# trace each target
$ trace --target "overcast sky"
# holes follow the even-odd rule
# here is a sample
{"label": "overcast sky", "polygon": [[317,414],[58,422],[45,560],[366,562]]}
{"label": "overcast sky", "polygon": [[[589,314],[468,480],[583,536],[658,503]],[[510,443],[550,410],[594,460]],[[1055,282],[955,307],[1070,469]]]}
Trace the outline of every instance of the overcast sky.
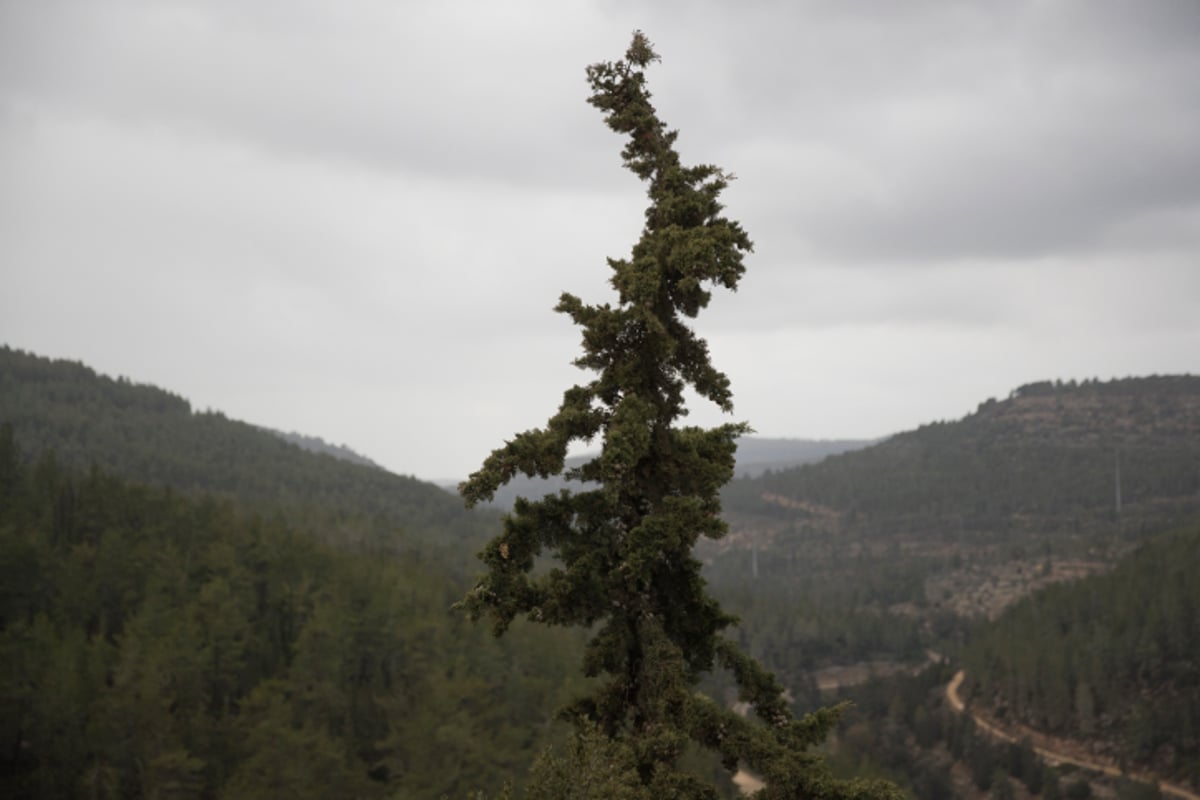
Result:
{"label": "overcast sky", "polygon": [[[585,65],[622,56],[634,28],[644,29],[664,59],[648,75],[660,115],[676,129],[684,162],[715,163],[739,176],[724,199],[756,243],[739,292],[720,292],[695,324],[733,384],[736,414],[766,436],[877,437],[971,412],[979,402],[1031,381],[1200,371],[1200,4],[1194,0],[975,2],[398,2],[394,0],[0,0],[0,343],[160,386],[237,419],[343,442],[397,472],[433,479],[465,476],[511,433],[544,424],[567,387],[588,377],[570,365],[580,342],[570,319],[551,310],[564,289],[595,303],[611,298],[605,256],[625,257],[639,234],[645,188],[620,165],[621,141],[586,102]],[[690,419],[708,425],[721,415],[699,404]]]}

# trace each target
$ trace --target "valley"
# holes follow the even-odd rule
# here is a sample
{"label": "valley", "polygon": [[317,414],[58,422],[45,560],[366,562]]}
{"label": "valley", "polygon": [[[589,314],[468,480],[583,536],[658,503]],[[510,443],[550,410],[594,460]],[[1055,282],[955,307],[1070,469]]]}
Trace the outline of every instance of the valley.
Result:
{"label": "valley", "polygon": [[[53,780],[47,766],[72,760],[72,780],[94,780],[152,761],[163,786],[251,780],[249,742],[271,730],[321,759],[327,750],[371,793],[402,785],[430,798],[493,786],[527,770],[562,733],[554,714],[578,689],[583,637],[543,631],[519,621],[501,644],[448,610],[479,572],[474,555],[502,522],[497,509],[468,510],[440,487],[295,446],[274,434],[204,411],[163,390],[109,379],[82,366],[7,350],[0,352],[0,423],[10,431],[0,472],[12,492],[0,525],[5,667],[21,677],[6,697],[10,738],[38,757],[8,761],[10,796],[26,796]],[[965,670],[977,727],[1016,724],[1057,761],[1073,752],[1042,745],[1086,736],[1094,764],[1125,763],[1130,775],[1152,770],[1190,792],[1200,779],[1196,739],[1200,602],[1188,572],[1190,545],[1176,532],[1200,518],[1200,379],[1182,376],[1024,387],[957,422],[931,425],[872,444],[837,443],[817,461],[746,471],[721,492],[729,534],[697,548],[711,592],[742,621],[729,635],[780,677],[799,715],[844,698],[855,701],[827,749],[843,774],[885,774],[918,798],[982,797],[1001,764],[1025,796],[1053,797],[1051,773],[984,751],[957,725],[944,669]],[[144,694],[128,648],[135,642],[199,692],[148,728],[168,747],[129,737],[101,745],[109,707],[139,708]],[[40,673],[78,682],[67,707],[83,721],[67,741],[87,758],[47,744],[41,726],[68,718],[46,696]],[[166,631],[210,624],[206,647],[233,654],[224,672],[177,658]],[[1102,596],[1137,612],[1102,616],[1121,624],[1098,640],[1083,638]],[[709,696],[734,702],[727,676],[714,671],[701,686]],[[718,763],[696,760],[691,769],[723,777],[727,798],[740,791]],[[238,731],[239,750],[211,750],[215,731]],[[234,620],[239,613],[251,627],[225,630],[205,620]],[[174,606],[146,604],[170,584]],[[434,762],[458,766],[429,773]]]}
{"label": "valley", "polygon": [[1067,764],[1106,776],[1120,778],[1127,777],[1141,782],[1155,785],[1165,794],[1185,800],[1200,800],[1200,795],[1180,785],[1161,780],[1159,776],[1148,773],[1129,773],[1114,759],[1104,759],[1087,751],[1085,743],[1048,736],[1038,731],[1022,726],[1015,728],[1003,725],[992,716],[968,708],[960,696],[960,692],[966,673],[960,669],[945,687],[946,699],[955,712],[961,714],[970,714],[978,728],[997,740],[1014,744],[1028,739],[1034,751],[1043,761],[1052,766]]}

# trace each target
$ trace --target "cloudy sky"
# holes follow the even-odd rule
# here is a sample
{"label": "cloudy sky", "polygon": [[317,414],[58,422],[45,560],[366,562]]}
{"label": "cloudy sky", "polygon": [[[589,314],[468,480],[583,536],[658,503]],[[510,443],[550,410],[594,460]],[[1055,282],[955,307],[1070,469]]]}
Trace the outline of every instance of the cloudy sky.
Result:
{"label": "cloudy sky", "polygon": [[[635,27],[645,30],[664,59],[649,73],[652,91],[686,161],[715,163],[737,174],[725,205],[756,242],[740,292],[718,294],[696,325],[733,383],[737,415],[766,436],[875,437],[962,415],[1028,381],[1200,371],[1200,5],[1195,0],[974,2],[483,2],[367,0],[0,0],[0,343],[161,386],[235,418],[345,443],[397,472],[429,478],[463,477],[511,433],[543,424],[568,386],[588,377],[569,365],[578,350],[578,331],[551,307],[565,289],[592,303],[608,300],[606,256],[626,256],[640,229],[645,189],[619,162],[620,141],[586,102],[585,65],[621,56]],[[692,420],[715,423],[721,415],[699,405]]]}

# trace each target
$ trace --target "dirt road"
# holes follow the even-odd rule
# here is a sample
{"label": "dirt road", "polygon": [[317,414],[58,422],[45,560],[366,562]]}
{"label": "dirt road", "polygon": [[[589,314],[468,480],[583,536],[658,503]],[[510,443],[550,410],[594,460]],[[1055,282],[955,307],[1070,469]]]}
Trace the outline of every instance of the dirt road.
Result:
{"label": "dirt road", "polygon": [[[1062,752],[1061,745],[1051,738],[1022,726],[1015,735],[995,724],[993,720],[981,714],[970,712],[977,726],[995,738],[1014,743],[1028,735],[1033,745],[1033,750],[1050,765],[1068,764],[1115,777],[1123,776],[1157,785],[1163,794],[1187,800],[1200,800],[1200,796],[1182,786],[1163,781],[1152,775],[1122,772],[1114,763],[1103,763],[1073,754]],[[965,677],[965,671],[959,670],[946,687],[945,694],[948,702],[955,711],[961,713],[966,712],[965,704],[959,696],[959,690]]]}

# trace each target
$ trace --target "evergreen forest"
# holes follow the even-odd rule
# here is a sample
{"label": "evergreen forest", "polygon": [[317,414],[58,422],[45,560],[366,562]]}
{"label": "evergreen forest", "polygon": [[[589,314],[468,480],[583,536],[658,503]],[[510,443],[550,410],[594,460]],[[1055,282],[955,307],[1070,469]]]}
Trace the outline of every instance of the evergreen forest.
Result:
{"label": "evergreen forest", "polygon": [[[158,389],[6,348],[0,351],[0,667],[3,671],[5,797],[271,796],[492,797],[535,776],[561,787],[598,753],[619,765],[625,755],[598,741],[564,749],[569,729],[556,714],[589,687],[578,671],[585,635],[516,620],[500,640],[451,609],[478,574],[473,557],[501,520],[494,510],[468,510],[440,487],[305,450]],[[996,720],[1075,742],[1131,772],[1197,785],[1197,621],[1195,493],[1197,381],[1149,377],[1094,385],[1053,385],[1052,409],[1090,421],[1073,429],[1031,413],[1048,395],[1017,392],[958,423],[939,423],[818,464],[733,481],[724,490],[731,533],[698,549],[711,590],[742,620],[728,635],[777,674],[797,714],[852,700],[825,750],[839,775],[885,777],[915,797],[1076,796],[1105,786],[1086,771],[1049,767],[1026,746],[999,743],[945,704],[945,686],[956,669],[966,668],[965,698]],[[993,502],[1016,510],[962,524],[970,503],[954,499],[963,475],[922,511],[904,503],[854,513],[798,487],[847,483],[867,493],[884,460],[907,481],[983,436],[994,438],[977,469],[997,487],[1018,485],[995,452],[1032,452],[1042,481],[1059,481],[1070,450],[1102,452],[1094,499],[1062,508],[999,489]],[[719,762],[694,752],[685,768],[736,794]],[[722,704],[737,701],[733,682],[718,672],[699,687]],[[1010,602],[990,608],[965,603],[986,586],[1008,589]],[[1115,459],[1096,440],[1121,438],[1121,508],[1116,508]],[[1153,796],[1133,778],[1107,788],[1126,797]],[[1008,420],[1004,435],[986,432],[987,423]],[[1086,574],[1059,571],[1072,564],[1093,564]]]}
{"label": "evergreen forest", "polygon": [[1000,618],[978,631],[962,654],[973,695],[1000,718],[1016,720],[1032,728],[1092,741],[1100,752],[1110,753],[1123,763],[1154,767],[1162,775],[1200,783],[1200,760],[1196,751],[1200,737],[1200,613],[1196,599],[1200,589],[1200,525],[1158,536],[1120,563],[1113,572],[1070,584],[1056,584],[1021,600]]}
{"label": "evergreen forest", "polygon": [[573,692],[578,643],[567,632],[517,630],[501,643],[449,610],[464,582],[433,550],[406,549],[403,557],[367,544],[334,545],[288,522],[286,515],[261,513],[220,497],[128,482],[96,468],[80,470],[62,465],[51,453],[22,454],[7,423],[0,431],[0,720],[4,732],[0,790],[5,797],[439,797],[499,786],[523,772],[556,732],[555,711]]}

